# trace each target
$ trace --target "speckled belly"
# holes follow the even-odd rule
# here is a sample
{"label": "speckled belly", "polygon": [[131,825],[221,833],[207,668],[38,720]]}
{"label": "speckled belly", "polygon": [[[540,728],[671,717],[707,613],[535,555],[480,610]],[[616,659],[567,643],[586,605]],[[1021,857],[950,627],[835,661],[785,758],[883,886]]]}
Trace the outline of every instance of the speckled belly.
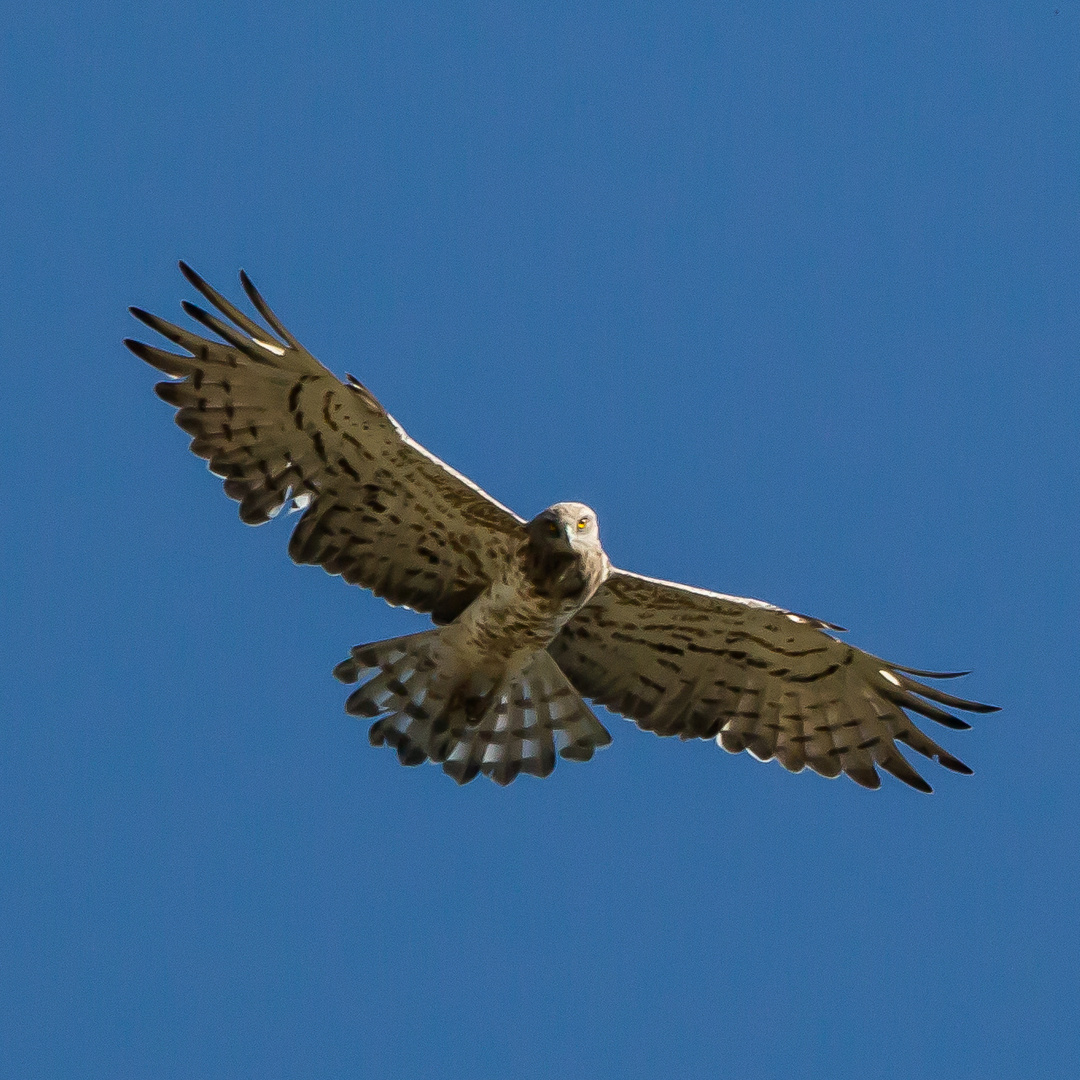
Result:
{"label": "speckled belly", "polygon": [[581,601],[538,596],[529,583],[522,578],[513,581],[497,583],[479,598],[450,626],[444,630],[444,640],[458,651],[467,654],[476,667],[494,671],[503,671],[522,664],[539,650],[544,649],[581,606]]}

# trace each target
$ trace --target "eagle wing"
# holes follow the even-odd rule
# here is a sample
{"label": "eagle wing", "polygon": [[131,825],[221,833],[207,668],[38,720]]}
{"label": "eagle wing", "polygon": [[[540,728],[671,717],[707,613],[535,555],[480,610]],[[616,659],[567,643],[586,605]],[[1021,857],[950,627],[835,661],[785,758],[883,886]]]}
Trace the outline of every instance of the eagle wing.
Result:
{"label": "eagle wing", "polygon": [[840,641],[824,631],[842,629],[756,600],[738,598],[615,570],[590,601],[568,623],[548,649],[579,692],[658,735],[714,739],[733,754],[746,749],[762,761],[775,757],[791,772],[807,767],[830,778],[843,772],[865,788],[881,785],[875,764],[920,791],[932,790],[896,747],[899,742],[957,772],[972,772],[920,730],[904,710],[961,730],[971,726],[938,706],[984,713],[997,708],[953,697],[911,677],[952,678],[954,674],[926,672],[891,664]]}
{"label": "eagle wing", "polygon": [[187,352],[185,356],[128,339],[125,343],[136,355],[176,380],[156,385],[157,395],[177,408],[176,423],[193,437],[190,448],[223,480],[225,493],[239,502],[240,519],[251,525],[264,524],[287,504],[304,511],[290,539],[289,554],[298,563],[315,564],[396,604],[431,613],[436,622],[449,622],[481,592],[524,539],[522,519],[412,440],[366,388],[350,375],[344,384],[321,364],[285,329],[243,272],[240,278],[246,293],[270,329],[258,325],[181,262],[183,275],[228,321],[185,301],[183,310],[222,340],[208,339],[134,307],[131,314]]}

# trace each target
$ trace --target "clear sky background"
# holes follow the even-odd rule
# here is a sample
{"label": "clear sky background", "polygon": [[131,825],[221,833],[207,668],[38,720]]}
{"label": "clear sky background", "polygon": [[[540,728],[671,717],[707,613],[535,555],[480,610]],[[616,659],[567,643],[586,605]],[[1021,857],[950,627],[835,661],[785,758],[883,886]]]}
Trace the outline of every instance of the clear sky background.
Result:
{"label": "clear sky background", "polygon": [[[573,3],[78,3],[7,11],[0,34],[0,386],[3,495],[0,666],[0,1075],[15,1078],[716,1078],[1069,1078],[1080,1075],[1079,703],[1080,643],[1080,7],[1074,0]],[[586,766],[563,762],[549,780],[457,787],[435,767],[404,770],[347,715],[331,669],[351,645],[418,629],[425,622],[286,557],[287,522],[247,529],[151,390],[155,374],[122,349],[129,303],[180,319],[182,257],[234,299],[243,265],[297,336],[335,372],[354,371],[421,442],[527,517],[560,498],[591,503],[613,561],[628,569],[767,600],[850,627],[850,641],[905,665],[974,671],[959,691],[1005,709],[941,740],[976,770],[969,779],[923,763],[936,794],[925,797],[888,778],[879,792],[652,736],[609,716],[615,743]]]}

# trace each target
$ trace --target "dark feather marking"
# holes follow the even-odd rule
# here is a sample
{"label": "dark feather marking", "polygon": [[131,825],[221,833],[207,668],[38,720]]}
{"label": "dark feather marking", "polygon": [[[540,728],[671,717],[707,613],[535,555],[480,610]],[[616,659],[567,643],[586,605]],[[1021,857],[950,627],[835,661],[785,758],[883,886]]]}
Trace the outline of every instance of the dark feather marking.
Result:
{"label": "dark feather marking", "polygon": [[[826,652],[829,646],[822,646],[798,650],[782,648],[762,638],[744,631],[739,631],[728,634],[726,639],[728,644],[733,644],[740,641],[750,641],[773,653],[792,658],[800,658]],[[789,642],[795,639],[788,638]]]}
{"label": "dark feather marking", "polygon": [[[815,673],[804,675],[799,675],[791,674],[787,676],[788,681],[800,683],[811,683],[830,676],[839,670],[840,665],[836,664],[831,664],[827,668]],[[779,674],[775,672],[772,674]]]}
{"label": "dark feather marking", "polygon": [[[703,646],[688,640],[687,645],[687,650],[694,653],[704,654],[718,656],[729,656],[733,659],[738,659],[737,655],[733,653],[728,649]],[[742,656],[746,656],[743,652]]]}
{"label": "dark feather marking", "polygon": [[341,437],[370,460],[374,460],[373,455],[363,447],[359,440],[348,432],[342,432]]}
{"label": "dark feather marking", "polygon": [[[613,639],[643,646],[653,651],[669,653],[677,655],[683,655],[683,650],[665,643],[638,637],[619,631],[614,631],[610,635]],[[702,649],[702,651],[715,651]]]}
{"label": "dark feather marking", "polygon": [[335,432],[339,431],[339,425],[332,419],[330,407],[333,398],[333,391],[327,390],[324,395],[323,404],[323,413],[324,419],[329,427]]}

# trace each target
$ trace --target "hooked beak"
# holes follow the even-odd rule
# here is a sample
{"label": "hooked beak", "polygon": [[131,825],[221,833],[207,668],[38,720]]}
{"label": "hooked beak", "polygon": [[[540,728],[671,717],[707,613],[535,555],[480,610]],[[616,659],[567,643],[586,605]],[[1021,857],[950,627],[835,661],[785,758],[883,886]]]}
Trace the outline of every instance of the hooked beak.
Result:
{"label": "hooked beak", "polygon": [[556,550],[570,552],[574,551],[572,525],[567,523],[551,521],[548,527],[551,547]]}

